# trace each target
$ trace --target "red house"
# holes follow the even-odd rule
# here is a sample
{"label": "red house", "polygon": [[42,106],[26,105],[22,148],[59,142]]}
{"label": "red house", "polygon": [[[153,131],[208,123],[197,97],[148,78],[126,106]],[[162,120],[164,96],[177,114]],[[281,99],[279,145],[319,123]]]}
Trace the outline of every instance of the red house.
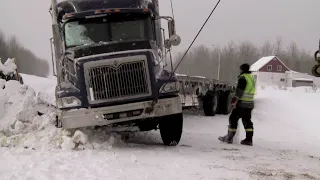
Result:
{"label": "red house", "polygon": [[263,57],[261,58],[253,64],[251,66],[250,70],[254,72],[266,72],[281,73],[285,73],[286,71],[290,71],[290,69],[276,56],[266,56],[268,57]]}
{"label": "red house", "polygon": [[251,65],[250,69],[256,80],[259,83],[267,85],[286,85],[287,81],[287,76],[286,71],[292,71],[276,56],[266,56],[268,57],[263,57],[261,58],[253,64]]}
{"label": "red house", "polygon": [[311,76],[306,73],[302,73],[290,70],[277,56],[266,56],[268,57],[263,57],[261,58],[253,64],[251,65],[250,69],[256,80],[256,82],[260,83],[262,85],[272,85],[289,87],[308,86],[314,86],[314,77]]}

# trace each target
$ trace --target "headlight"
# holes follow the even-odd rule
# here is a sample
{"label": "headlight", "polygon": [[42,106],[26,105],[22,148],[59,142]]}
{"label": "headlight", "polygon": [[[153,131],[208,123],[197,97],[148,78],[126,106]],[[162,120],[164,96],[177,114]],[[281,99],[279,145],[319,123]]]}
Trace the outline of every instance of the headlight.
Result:
{"label": "headlight", "polygon": [[73,96],[69,97],[66,97],[60,98],[57,100],[57,104],[58,108],[68,108],[72,107],[81,106],[81,101],[77,98]]}
{"label": "headlight", "polygon": [[168,93],[172,92],[179,91],[179,82],[168,82],[170,83],[166,83],[162,85],[160,89],[160,93]]}

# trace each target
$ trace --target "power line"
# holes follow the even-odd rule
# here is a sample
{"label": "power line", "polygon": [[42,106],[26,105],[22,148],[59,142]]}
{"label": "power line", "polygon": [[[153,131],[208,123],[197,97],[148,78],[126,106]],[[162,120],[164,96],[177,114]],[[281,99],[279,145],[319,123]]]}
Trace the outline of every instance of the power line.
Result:
{"label": "power line", "polygon": [[[197,38],[198,36],[199,35],[206,24],[207,22],[210,18],[214,11],[215,11],[221,0],[219,0],[216,4],[212,11],[211,12],[202,26],[195,37],[192,42],[188,48],[179,62],[176,67],[173,71],[172,74],[174,74],[174,73],[180,64],[183,60],[193,44]],[[170,79],[172,76],[171,74],[171,76]]]}
{"label": "power line", "polygon": [[[201,32],[207,22],[210,18],[214,11],[215,11],[221,0],[218,0],[218,1],[211,12],[202,26],[195,37],[185,53],[174,70],[172,72],[169,78],[167,79],[169,80],[171,79],[175,72],[178,67],[183,60],[186,55],[197,38]],[[164,85],[160,87],[157,93],[157,94],[156,98],[152,101],[151,105],[148,109],[148,111],[152,111],[154,107],[158,101],[159,95],[162,90],[164,86]],[[173,13],[172,2],[172,0],[170,0],[171,2],[172,13]]]}

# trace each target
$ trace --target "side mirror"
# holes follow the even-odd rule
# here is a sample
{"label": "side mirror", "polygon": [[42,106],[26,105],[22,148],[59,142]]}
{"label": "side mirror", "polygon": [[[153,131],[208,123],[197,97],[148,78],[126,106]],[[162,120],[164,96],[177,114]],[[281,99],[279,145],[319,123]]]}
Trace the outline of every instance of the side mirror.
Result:
{"label": "side mirror", "polygon": [[161,17],[159,18],[163,18],[167,20],[168,20],[168,29],[169,39],[166,39],[164,42],[164,44],[165,48],[170,49],[172,45],[173,46],[178,46],[181,42],[181,37],[176,34],[175,23],[174,19],[166,17]]}
{"label": "side mirror", "polygon": [[173,34],[174,35],[170,36],[169,41],[172,46],[177,46],[181,43],[181,39],[179,35]]}
{"label": "side mirror", "polygon": [[180,36],[176,35],[172,35],[170,38],[165,40],[165,45],[164,43],[165,48],[170,49],[172,45],[173,46],[177,46],[181,43],[181,39]]}

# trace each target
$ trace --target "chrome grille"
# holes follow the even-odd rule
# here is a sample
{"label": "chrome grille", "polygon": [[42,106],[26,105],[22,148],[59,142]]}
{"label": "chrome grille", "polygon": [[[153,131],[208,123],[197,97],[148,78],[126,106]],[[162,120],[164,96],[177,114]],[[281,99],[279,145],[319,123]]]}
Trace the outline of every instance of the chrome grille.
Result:
{"label": "chrome grille", "polygon": [[151,95],[151,90],[147,62],[146,60],[142,60],[138,61],[136,59],[132,61],[128,60],[120,60],[116,62],[120,65],[109,64],[116,61],[104,60],[104,62],[110,63],[105,65],[100,65],[92,67],[87,67],[86,70],[87,71],[86,75],[88,95],[89,102],[104,102],[108,101],[126,99],[130,98],[141,97]]}

